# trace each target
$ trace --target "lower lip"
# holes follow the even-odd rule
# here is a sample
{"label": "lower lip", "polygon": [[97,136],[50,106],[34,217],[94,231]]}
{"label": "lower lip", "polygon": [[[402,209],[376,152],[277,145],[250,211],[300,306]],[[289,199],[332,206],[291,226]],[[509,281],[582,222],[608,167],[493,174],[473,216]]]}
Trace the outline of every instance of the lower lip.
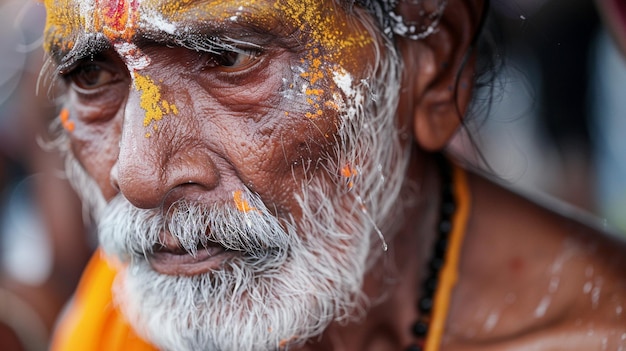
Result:
{"label": "lower lip", "polygon": [[226,260],[239,254],[237,251],[227,251],[221,247],[209,247],[207,248],[198,248],[197,252],[195,257],[187,253],[182,254],[163,251],[153,253],[149,260],[152,267],[156,272],[167,275],[182,276],[191,276],[205,273],[220,269]]}

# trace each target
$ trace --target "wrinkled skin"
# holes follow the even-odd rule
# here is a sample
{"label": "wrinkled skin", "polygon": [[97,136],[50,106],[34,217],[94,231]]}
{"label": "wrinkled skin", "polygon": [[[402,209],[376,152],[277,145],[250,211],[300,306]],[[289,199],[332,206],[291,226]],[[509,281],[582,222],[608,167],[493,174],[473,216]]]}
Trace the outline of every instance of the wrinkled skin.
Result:
{"label": "wrinkled skin", "polygon": [[[100,53],[92,60],[81,63],[66,75],[70,86],[66,103],[76,126],[71,134],[72,148],[78,160],[99,185],[107,200],[119,191],[137,207],[152,208],[173,202],[184,192],[200,201],[226,201],[234,190],[244,186],[261,195],[279,211],[288,211],[300,175],[292,173],[292,165],[307,160],[316,160],[329,149],[329,145],[336,134],[336,112],[329,108],[324,109],[324,119],[308,118],[304,114],[313,112],[305,94],[294,99],[283,97],[297,88],[285,83],[283,79],[295,80],[299,73],[294,71],[305,60],[311,59],[313,51],[329,52],[339,48],[322,47],[323,43],[309,46],[302,45],[299,41],[312,40],[304,35],[291,35],[296,29],[296,24],[290,23],[280,26],[276,15],[258,15],[259,28],[235,22],[224,37],[242,38],[250,49],[227,66],[220,66],[218,61],[226,59],[210,53],[203,53],[183,48],[168,48],[150,43],[139,47],[143,57],[152,63],[135,73],[159,84],[161,101],[168,101],[179,109],[146,126],[143,122],[146,112],[141,106],[143,89],[134,88],[130,59],[110,48]],[[227,14],[237,14],[237,2],[214,9],[207,5],[185,8],[186,11],[207,11],[203,18],[222,19],[208,12],[212,10],[218,13],[224,7]],[[328,77],[316,85],[324,91],[320,101],[329,101],[337,88]],[[350,57],[365,57],[373,55],[371,47],[349,47]],[[342,56],[338,62],[327,62],[328,67],[343,63],[341,67],[352,70],[354,64]],[[273,11],[273,2],[261,3],[258,12]],[[323,58],[336,58],[337,54],[327,53]],[[217,29],[205,29],[208,35]],[[115,36],[112,41],[123,41]]]}
{"label": "wrinkled skin", "polygon": [[[72,125],[65,123],[74,156],[94,180],[107,201],[120,193],[138,209],[166,208],[181,199],[208,204],[229,204],[238,189],[246,188],[257,194],[278,218],[301,218],[295,197],[312,176],[334,185],[338,176],[336,146],[342,110],[333,104],[335,93],[345,93],[329,71],[349,72],[354,82],[370,78],[382,36],[373,37],[353,13],[328,1],[310,2],[304,16],[293,15],[299,5],[288,1],[251,1],[244,14],[239,13],[240,1],[180,2],[181,8],[160,1],[108,2],[113,15],[85,25],[78,10],[60,10],[73,1],[47,2],[57,10],[50,16],[45,46],[60,65],[67,89],[65,103]],[[472,208],[460,263],[460,278],[454,291],[441,350],[616,350],[626,346],[626,245],[590,227],[541,207],[477,175],[469,174]],[[404,65],[401,88],[396,87],[399,98],[395,120],[404,147],[412,150],[404,181],[404,198],[416,199],[403,205],[389,238],[389,251],[366,274],[362,289],[367,296],[377,301],[364,319],[345,325],[331,324],[320,337],[301,347],[308,350],[399,350],[413,341],[408,329],[420,313],[412,308],[419,295],[434,237],[441,180],[428,151],[441,151],[459,126],[458,111],[465,112],[471,96],[472,64],[461,66],[478,22],[481,5],[480,1],[451,0],[437,32],[422,41],[394,38]],[[225,38],[255,43],[236,55],[213,54],[189,48],[195,39],[186,36],[199,30]],[[161,29],[142,24],[141,18],[155,11],[163,16],[152,20]],[[217,269],[230,256],[224,253],[203,270]],[[101,33],[85,49],[83,33]],[[302,78],[320,91],[307,91],[300,86]],[[173,22],[181,37],[165,35]],[[85,56],[75,64],[65,64],[74,54]],[[331,71],[316,70],[318,59]],[[198,271],[180,270],[176,274],[193,275]],[[129,9],[131,16],[115,16]]]}

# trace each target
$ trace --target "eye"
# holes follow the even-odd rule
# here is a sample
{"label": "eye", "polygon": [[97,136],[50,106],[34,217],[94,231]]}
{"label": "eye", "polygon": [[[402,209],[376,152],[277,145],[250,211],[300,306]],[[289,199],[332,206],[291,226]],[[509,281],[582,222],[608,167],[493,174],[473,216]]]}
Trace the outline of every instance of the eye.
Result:
{"label": "eye", "polygon": [[75,86],[82,90],[89,91],[98,89],[114,81],[115,79],[115,74],[97,63],[86,63],[79,66],[67,75],[68,77]]}
{"label": "eye", "polygon": [[209,58],[205,64],[204,69],[209,68],[215,68],[225,72],[233,72],[242,71],[252,66],[257,62],[261,51],[249,49],[242,49],[240,50],[226,50],[219,53],[211,53]]}

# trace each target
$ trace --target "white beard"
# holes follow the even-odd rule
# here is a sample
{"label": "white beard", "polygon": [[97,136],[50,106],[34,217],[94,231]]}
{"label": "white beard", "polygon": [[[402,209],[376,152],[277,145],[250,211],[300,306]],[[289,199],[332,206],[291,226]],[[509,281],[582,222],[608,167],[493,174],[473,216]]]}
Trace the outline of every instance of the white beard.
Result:
{"label": "white beard", "polygon": [[[236,209],[224,211],[221,215],[210,214],[195,206],[178,203],[165,227],[182,243],[189,243],[190,255],[205,238],[206,226],[200,218],[218,218],[209,224],[211,240],[234,250],[242,250],[243,254],[228,260],[222,269],[194,276],[170,276],[156,273],[140,253],[128,257],[130,252],[150,252],[151,246],[158,242],[162,217],[156,213],[145,216],[146,210],[138,210],[120,196],[109,204],[100,225],[101,242],[107,253],[123,258],[131,264],[117,282],[115,295],[132,324],[148,339],[165,350],[274,350],[281,344],[297,344],[319,334],[333,319],[350,316],[366,302],[360,290],[368,252],[371,227],[352,228],[355,234],[348,235],[334,223],[313,235],[298,235],[292,225],[281,225],[267,210],[256,196],[248,194],[249,203],[259,211],[240,213]],[[319,226],[316,221],[306,226]]]}
{"label": "white beard", "polygon": [[[319,176],[307,184],[297,198],[303,214],[296,222],[290,219],[279,220],[273,216],[259,197],[251,193],[243,195],[257,211],[243,213],[225,205],[213,208],[204,208],[197,204],[178,202],[164,215],[162,209],[144,210],[135,208],[120,194],[104,207],[101,195],[89,201],[98,217],[100,241],[107,254],[128,263],[128,268],[117,276],[114,295],[122,310],[138,333],[162,349],[179,351],[218,350],[270,350],[298,345],[320,334],[333,321],[345,321],[363,316],[369,301],[361,289],[365,273],[381,254],[377,234],[397,203],[409,153],[400,146],[399,133],[395,125],[399,64],[392,52],[388,57],[377,61],[381,66],[372,69],[382,74],[366,83],[352,83],[354,90],[345,93],[344,106],[346,111],[340,131],[342,140],[336,151],[337,169],[330,169],[327,174],[339,174],[342,165],[359,159],[359,173],[350,180],[355,184],[348,190],[345,179],[338,177],[334,184],[322,183]],[[222,269],[194,276],[169,276],[154,272],[146,258],[159,242],[159,234],[166,228],[191,255],[209,240],[244,253],[229,260]],[[82,194],[101,193],[70,154],[68,158],[75,184]]]}

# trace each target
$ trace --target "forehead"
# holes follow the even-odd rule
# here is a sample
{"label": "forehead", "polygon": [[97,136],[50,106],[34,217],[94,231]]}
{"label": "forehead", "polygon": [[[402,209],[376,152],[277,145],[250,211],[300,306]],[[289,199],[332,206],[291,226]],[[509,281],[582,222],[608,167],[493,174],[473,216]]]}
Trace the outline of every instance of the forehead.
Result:
{"label": "forehead", "polygon": [[227,31],[229,24],[244,25],[261,30],[272,30],[279,26],[288,27],[282,29],[293,32],[300,31],[309,33],[316,41],[329,43],[340,39],[340,34],[337,29],[346,24],[345,11],[332,0],[179,0],[175,1],[153,0],[45,0],[48,15],[46,29],[46,49],[55,48],[70,49],[73,44],[71,38],[82,33],[96,33],[104,35],[110,42],[123,41],[129,42],[141,37],[159,37],[193,35],[199,27],[210,28],[212,32]]}

